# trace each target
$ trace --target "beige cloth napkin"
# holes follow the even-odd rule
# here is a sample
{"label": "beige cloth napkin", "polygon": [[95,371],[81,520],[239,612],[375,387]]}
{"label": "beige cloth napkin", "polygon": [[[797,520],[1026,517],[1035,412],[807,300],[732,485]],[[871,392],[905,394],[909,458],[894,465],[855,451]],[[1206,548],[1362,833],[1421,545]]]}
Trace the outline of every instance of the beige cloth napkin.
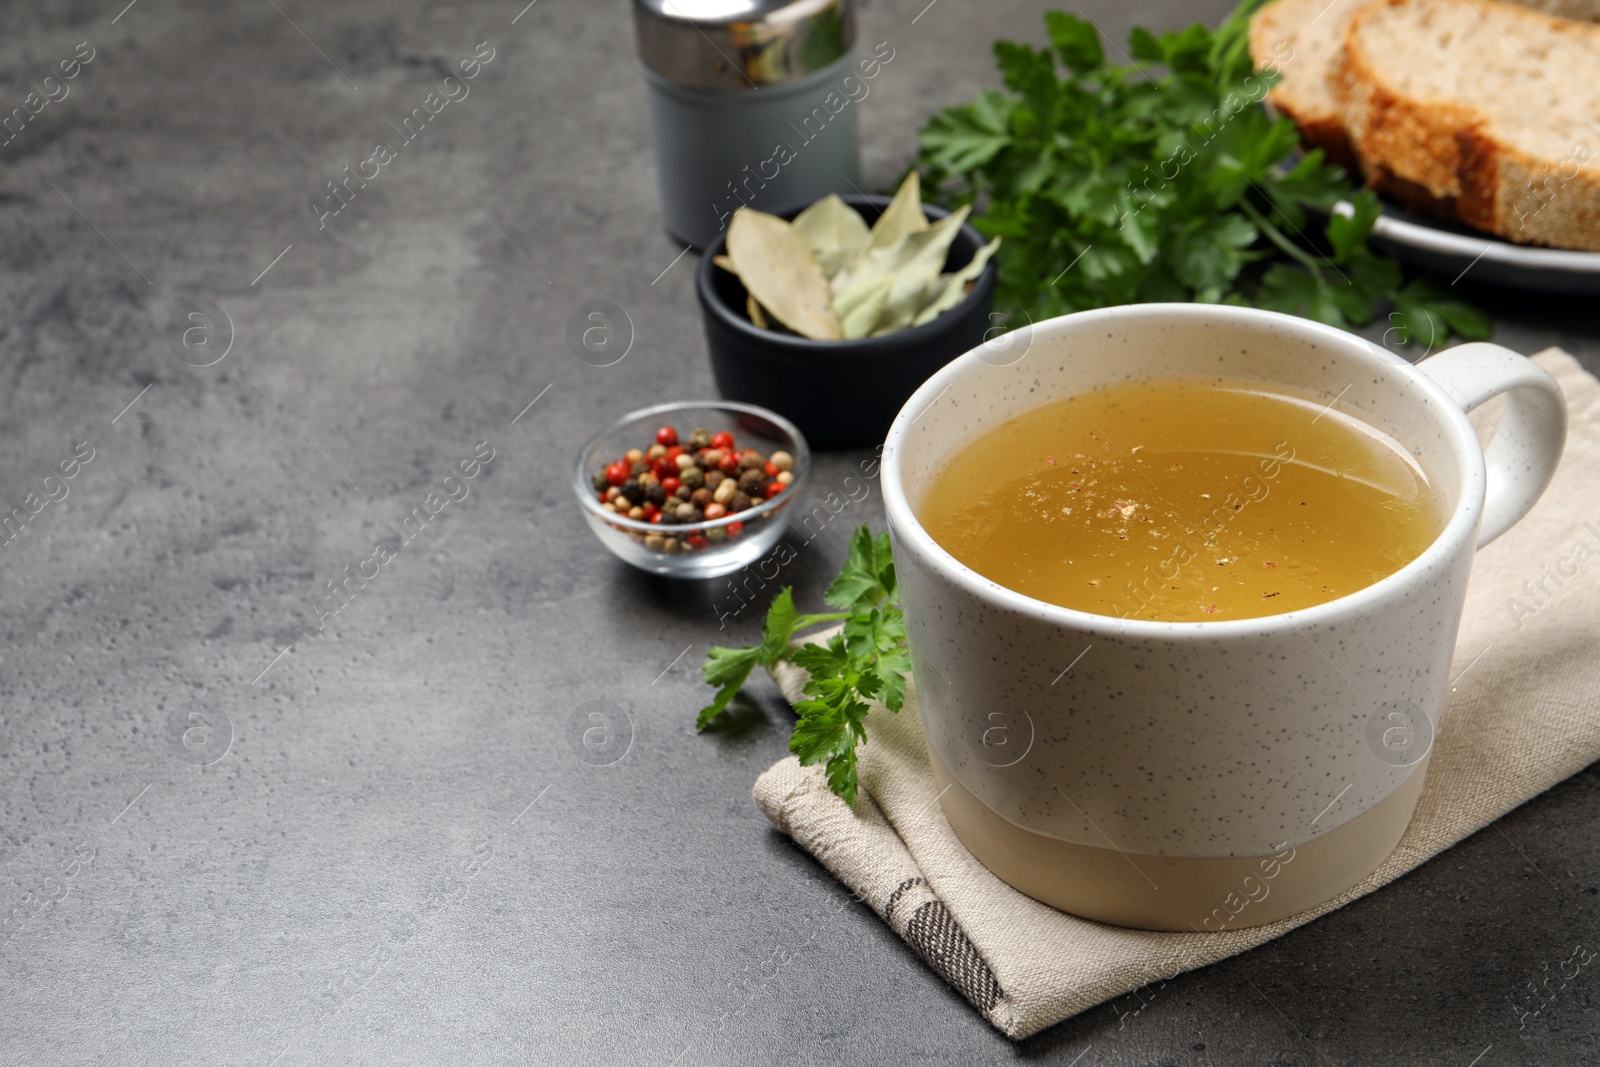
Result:
{"label": "beige cloth napkin", "polygon": [[[1117,996],[1248,950],[1379,888],[1600,758],[1600,441],[1600,385],[1565,352],[1552,348],[1532,358],[1557,378],[1568,400],[1572,422],[1564,459],[1543,497],[1524,521],[1477,555],[1447,696],[1417,812],[1395,852],[1372,876],[1329,904],[1267,926],[1217,933],[1146,932],[1103,925],[1050,908],[1011,888],[982,867],[956,838],[938,806],[913,692],[899,716],[874,708],[859,769],[862,788],[854,812],[829,792],[820,769],[785,758],[759,777],[752,792],[761,810],[870,905],[927,962],[1002,1032],[1017,1040]],[[773,675],[787,698],[797,700],[805,674],[781,663]]]}

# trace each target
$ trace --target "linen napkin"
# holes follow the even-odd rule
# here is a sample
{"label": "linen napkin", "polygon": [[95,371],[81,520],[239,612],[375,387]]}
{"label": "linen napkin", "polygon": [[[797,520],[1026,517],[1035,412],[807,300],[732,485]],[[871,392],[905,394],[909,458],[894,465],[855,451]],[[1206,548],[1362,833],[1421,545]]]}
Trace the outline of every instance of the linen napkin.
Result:
{"label": "linen napkin", "polygon": [[[1523,521],[1476,556],[1456,650],[1450,691],[1438,723],[1431,762],[1415,815],[1397,848],[1375,873],[1334,901],[1269,925],[1216,933],[1147,932],[1109,926],[1067,914],[1031,899],[996,878],[966,850],[944,819],[932,780],[914,691],[898,716],[874,707],[859,765],[860,794],[854,811],[829,791],[820,767],[802,768],[791,756],[758,777],[753,796],[764,814],[868,903],[910,947],[1004,1034],[1018,1040],[1105,1001],[1248,950],[1379,888],[1600,758],[1600,484],[1600,386],[1568,353],[1552,348],[1532,357],[1560,381],[1571,417],[1566,453],[1543,497]],[[789,701],[798,700],[805,672],[785,662],[772,675]]]}

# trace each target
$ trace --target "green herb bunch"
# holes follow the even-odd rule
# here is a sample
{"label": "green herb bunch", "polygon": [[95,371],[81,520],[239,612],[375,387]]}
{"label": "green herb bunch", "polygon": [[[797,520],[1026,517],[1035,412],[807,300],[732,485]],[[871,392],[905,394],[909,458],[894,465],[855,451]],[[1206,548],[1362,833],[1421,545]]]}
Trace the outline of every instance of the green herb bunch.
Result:
{"label": "green herb bunch", "polygon": [[[1366,325],[1389,303],[1394,331],[1404,343],[1441,344],[1452,331],[1470,340],[1489,336],[1489,318],[1426,277],[1405,284],[1398,264],[1367,247],[1380,203],[1366,188],[1352,195],[1348,177],[1315,149],[1291,163],[1300,146],[1294,122],[1269,115],[1260,103],[1277,76],[1278,56],[1257,73],[1247,47],[1249,19],[1261,0],[1246,0],[1215,32],[1198,25],[1159,36],[1137,27],[1129,35],[1129,65],[1108,64],[1094,25],[1056,10],[1045,15],[1052,47],[1043,50],[1001,40],[993,47],[1006,91],[984,90],[974,102],[935,115],[920,132],[920,166],[929,189],[975,207],[974,224],[987,235],[1000,236],[998,308],[1017,308],[1033,321],[1083,309],[1150,301],[1194,301],[1252,305],[1299,314],[1342,328]],[[1340,199],[1352,201],[1353,214],[1329,214],[1314,245],[1312,213],[1327,214]]]}
{"label": "green herb bunch", "polygon": [[[768,667],[788,659],[811,675],[804,689],[807,698],[794,705],[798,718],[788,746],[804,766],[824,762],[829,788],[851,805],[857,793],[856,746],[866,741],[865,722],[870,700],[879,700],[896,713],[904,704],[910,661],[888,535],[860,527],[854,531],[844,569],[825,593],[824,600],[838,611],[819,614],[800,614],[795,608],[791,588],[785,587],[775,598],[764,623],[762,643],[741,649],[712,647],[702,668],[706,682],[719,688],[711,703],[698,713],[697,729],[704,729],[721,716],[756,666]],[[789,647],[795,633],[826,622],[843,622],[843,628],[823,645],[808,643],[794,650]]]}

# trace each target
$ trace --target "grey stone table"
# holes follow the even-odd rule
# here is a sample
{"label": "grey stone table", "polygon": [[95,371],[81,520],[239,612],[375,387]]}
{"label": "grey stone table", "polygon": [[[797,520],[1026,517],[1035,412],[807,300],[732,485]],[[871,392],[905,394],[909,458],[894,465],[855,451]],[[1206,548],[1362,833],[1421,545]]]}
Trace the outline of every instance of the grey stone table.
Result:
{"label": "grey stone table", "polygon": [[[458,4],[52,0],[5,6],[0,44],[0,111],[9,114],[65,60],[77,75],[0,147],[0,491],[8,509],[39,493],[0,559],[0,1064],[668,1063],[1497,1064],[1595,1062],[1597,982],[1589,973],[1520,1032],[1514,1008],[1553,963],[1600,936],[1600,775],[1590,769],[1384,891],[1242,958],[1174,980],[1135,1016],[1132,1000],[1100,1007],[1018,1046],[1001,1039],[811,859],[769,828],[748,797],[753,777],[784,753],[789,715],[767,688],[721,737],[696,737],[690,715],[706,695],[695,668],[708,642],[756,633],[756,608],[718,627],[728,591],[654,581],[601,554],[568,496],[567,463],[598,422],[635,405],[711,393],[687,256],[661,232],[626,5],[553,0]],[[910,157],[919,120],[993,82],[988,40],[1042,37],[1038,4],[879,0],[864,8],[863,36],[895,50],[860,111],[870,183],[888,184]],[[1507,343],[1527,351],[1558,342],[1600,369],[1600,329],[1578,304],[1478,291]],[[476,51],[478,76],[335,215],[327,189]],[[624,307],[636,336],[627,358],[603,369],[577,359],[563,340],[569,315],[592,298]],[[789,576],[814,598],[839,564],[850,525],[882,520],[875,493],[802,548]],[[1222,14],[1223,3],[1093,3],[1107,33]],[[392,529],[476,453],[483,470],[402,544]],[[338,611],[327,590],[387,538],[399,554]],[[613,707],[610,748],[583,746],[591,701]],[[815,486],[839,480],[858,455],[821,460]],[[209,318],[166,322],[174,300]]]}

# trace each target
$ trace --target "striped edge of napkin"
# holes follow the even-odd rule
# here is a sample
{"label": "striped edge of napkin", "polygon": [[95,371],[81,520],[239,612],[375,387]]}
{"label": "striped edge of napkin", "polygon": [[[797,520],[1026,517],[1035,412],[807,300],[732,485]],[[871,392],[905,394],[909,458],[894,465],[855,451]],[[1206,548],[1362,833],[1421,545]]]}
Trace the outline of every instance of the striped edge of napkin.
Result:
{"label": "striped edge of napkin", "polygon": [[[764,814],[857,894],[931,967],[1003,1034],[1018,1040],[1120,995],[1246,951],[1372,892],[1600,758],[1600,538],[1600,385],[1565,352],[1551,348],[1531,358],[1555,376],[1567,397],[1571,421],[1564,460],[1537,506],[1519,525],[1477,555],[1457,644],[1454,684],[1441,714],[1427,777],[1413,820],[1397,848],[1375,873],[1334,901],[1269,925],[1217,933],[1152,932],[1107,926],[1047,907],[1001,882],[969,854],[944,819],[930,771],[914,688],[898,716],[874,706],[858,769],[861,788],[854,811],[829,791],[821,767],[802,768],[791,755],[758,777],[752,795]],[[806,674],[790,663],[779,663],[771,673],[787,700],[799,700]]]}

